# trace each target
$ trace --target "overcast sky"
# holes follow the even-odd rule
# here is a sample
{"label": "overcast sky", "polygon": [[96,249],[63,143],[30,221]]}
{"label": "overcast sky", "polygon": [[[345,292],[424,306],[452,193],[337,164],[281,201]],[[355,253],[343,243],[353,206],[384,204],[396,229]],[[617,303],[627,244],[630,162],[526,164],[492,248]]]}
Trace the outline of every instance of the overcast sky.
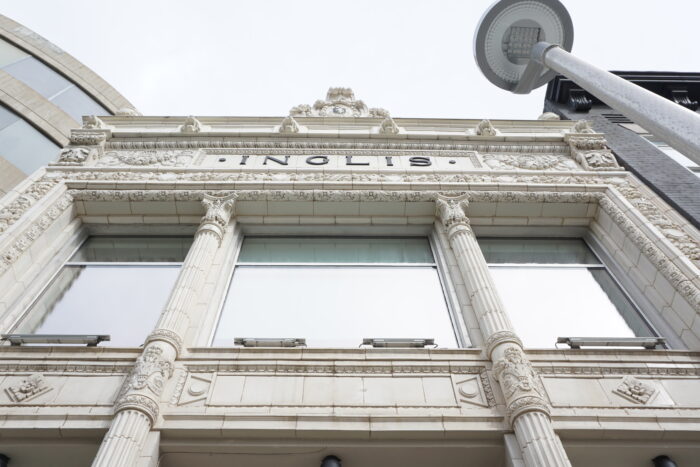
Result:
{"label": "overcast sky", "polygon": [[[292,106],[323,98],[329,86],[348,86],[370,107],[384,107],[397,117],[488,118],[536,118],[542,110],[543,88],[527,96],[516,96],[494,87],[480,73],[471,54],[475,25],[492,0],[369,1],[293,0],[276,1],[172,0],[2,0],[0,12],[39,33],[97,72],[146,115],[285,115]],[[572,17],[575,29],[574,54],[606,69],[627,70],[700,71],[697,35],[700,0],[563,0]]]}

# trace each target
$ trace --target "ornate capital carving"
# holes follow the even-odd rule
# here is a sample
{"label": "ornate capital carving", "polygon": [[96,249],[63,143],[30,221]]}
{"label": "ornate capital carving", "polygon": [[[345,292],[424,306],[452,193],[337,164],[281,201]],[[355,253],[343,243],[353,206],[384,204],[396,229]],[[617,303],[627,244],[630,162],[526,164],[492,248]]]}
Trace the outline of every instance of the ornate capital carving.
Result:
{"label": "ornate capital carving", "polygon": [[522,347],[522,343],[518,336],[514,332],[510,331],[500,331],[492,334],[488,337],[486,341],[485,346],[486,353],[489,359],[490,359],[494,349],[498,346],[505,343],[512,343]]}
{"label": "ornate capital carving", "polygon": [[533,411],[539,411],[549,415],[549,405],[545,398],[544,390],[537,374],[520,347],[512,346],[505,350],[502,358],[494,364],[494,375],[499,382],[505,398],[508,409],[508,416],[511,424],[521,414]]}
{"label": "ornate capital carving", "polygon": [[448,229],[456,225],[461,225],[470,229],[469,220],[466,214],[466,210],[469,204],[468,196],[466,194],[458,197],[447,197],[439,194],[436,200],[436,215],[440,220]]}
{"label": "ornate capital carving", "polygon": [[198,232],[209,231],[214,232],[218,237],[220,242],[223,237],[223,232],[226,226],[229,222],[232,215],[235,201],[238,195],[234,193],[226,196],[214,196],[205,194],[202,200],[202,203],[206,210],[199,227]]}

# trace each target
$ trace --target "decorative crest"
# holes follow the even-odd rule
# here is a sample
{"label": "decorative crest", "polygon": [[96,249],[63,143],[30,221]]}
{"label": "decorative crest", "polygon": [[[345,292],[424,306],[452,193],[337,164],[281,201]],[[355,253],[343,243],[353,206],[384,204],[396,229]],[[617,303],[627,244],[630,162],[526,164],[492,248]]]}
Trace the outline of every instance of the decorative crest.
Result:
{"label": "decorative crest", "polygon": [[356,99],[353,91],[349,88],[335,87],[331,87],[328,91],[325,100],[317,100],[312,107],[304,104],[293,107],[290,111],[290,116],[295,117],[362,117],[385,118],[389,116],[389,112],[384,109],[374,108],[368,108],[363,101]]}
{"label": "decorative crest", "polygon": [[652,402],[657,395],[659,391],[652,383],[643,382],[632,376],[625,376],[622,381],[613,391],[616,394],[634,403],[644,405]]}
{"label": "decorative crest", "polygon": [[16,403],[28,401],[37,397],[51,390],[52,388],[48,386],[46,382],[41,374],[32,374],[23,379],[20,383],[14,386],[8,386],[5,390],[9,398]]}

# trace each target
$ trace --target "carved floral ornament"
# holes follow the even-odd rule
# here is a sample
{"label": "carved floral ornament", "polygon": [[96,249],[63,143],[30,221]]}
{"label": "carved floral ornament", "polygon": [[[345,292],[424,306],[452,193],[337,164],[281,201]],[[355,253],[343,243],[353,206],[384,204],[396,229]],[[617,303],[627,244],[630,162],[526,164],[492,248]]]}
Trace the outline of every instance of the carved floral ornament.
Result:
{"label": "carved floral ornament", "polygon": [[353,91],[349,88],[335,87],[331,87],[328,91],[325,99],[316,101],[313,106],[305,105],[299,105],[292,108],[288,114],[292,117],[361,117],[384,118],[389,117],[389,112],[384,109],[374,108],[368,108],[363,101],[356,99]]}
{"label": "carved floral ornament", "polygon": [[26,402],[35,398],[52,390],[52,389],[46,382],[43,376],[38,373],[34,373],[21,380],[18,384],[9,386],[5,388],[5,392],[12,401],[16,403]]}
{"label": "carved floral ornament", "polygon": [[625,376],[617,387],[612,392],[636,404],[645,405],[651,403],[655,399],[659,392],[659,390],[650,382],[643,382],[632,376]]}

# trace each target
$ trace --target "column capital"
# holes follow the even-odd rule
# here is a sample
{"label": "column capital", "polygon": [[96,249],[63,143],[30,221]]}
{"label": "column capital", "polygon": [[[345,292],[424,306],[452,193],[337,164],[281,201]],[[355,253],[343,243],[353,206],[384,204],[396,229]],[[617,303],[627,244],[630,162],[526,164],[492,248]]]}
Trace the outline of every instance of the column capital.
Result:
{"label": "column capital", "polygon": [[445,227],[449,229],[455,226],[463,226],[469,228],[469,219],[466,214],[469,203],[468,195],[466,194],[456,197],[449,197],[442,195],[438,195],[436,199],[436,217],[438,217]]}
{"label": "column capital", "polygon": [[198,233],[206,231],[213,232],[218,238],[220,243],[223,237],[223,233],[233,214],[234,203],[238,196],[235,192],[228,195],[210,195],[206,194],[203,196],[202,203],[205,209],[205,214],[201,221]]}

